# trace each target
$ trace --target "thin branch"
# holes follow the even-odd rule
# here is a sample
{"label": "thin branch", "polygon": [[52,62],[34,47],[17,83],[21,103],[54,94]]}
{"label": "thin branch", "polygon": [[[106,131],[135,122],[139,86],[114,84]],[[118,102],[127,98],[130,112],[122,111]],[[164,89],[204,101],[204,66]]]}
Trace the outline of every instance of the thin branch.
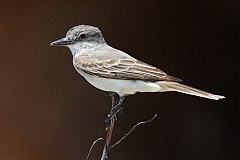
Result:
{"label": "thin branch", "polygon": [[98,141],[103,140],[104,140],[104,139],[100,137],[101,138],[96,139],[92,144],[88,153],[86,160],[88,160],[93,147],[94,147],[94,146]]}
{"label": "thin branch", "polygon": [[[106,140],[104,141],[106,141],[104,147],[102,155],[101,160],[106,160],[108,159],[108,155],[110,147],[110,143],[112,136],[112,134],[115,122],[116,116],[116,115],[112,117],[107,117],[112,119],[110,119],[110,126],[106,128],[107,132]],[[112,98],[112,105],[111,110],[109,115],[112,115],[114,107],[116,103],[115,99],[115,95],[116,94],[112,93],[110,95]]]}
{"label": "thin branch", "polygon": [[[156,118],[157,114],[154,115],[151,119],[147,121],[143,121],[138,123],[129,131],[118,141],[114,144],[115,145],[110,146],[110,142],[111,140],[114,127],[114,126],[116,119],[116,113],[118,113],[114,110],[116,106],[115,107],[116,102],[115,97],[115,93],[111,93],[110,95],[112,98],[112,105],[110,113],[108,116],[109,119],[107,119],[107,125],[106,129],[107,133],[105,141],[105,143],[102,154],[101,159],[102,160],[108,160],[108,156],[110,149],[111,149],[120,143],[132,133],[139,125],[144,124],[150,123],[152,121]],[[121,105],[121,104],[124,99],[124,97],[120,97],[119,101],[117,105]]]}
{"label": "thin branch", "polygon": [[131,128],[132,129],[128,131],[123,137],[110,147],[110,149],[111,149],[120,143],[132,133],[138,126],[142,124],[146,124],[152,122],[157,116],[157,114],[155,114],[151,119],[147,121],[143,121],[136,124],[135,126]]}
{"label": "thin branch", "polygon": [[106,141],[103,152],[101,160],[107,160],[108,159],[108,155],[110,143],[111,139],[114,126],[115,122],[115,118],[113,118],[111,124],[109,128],[108,126]]}

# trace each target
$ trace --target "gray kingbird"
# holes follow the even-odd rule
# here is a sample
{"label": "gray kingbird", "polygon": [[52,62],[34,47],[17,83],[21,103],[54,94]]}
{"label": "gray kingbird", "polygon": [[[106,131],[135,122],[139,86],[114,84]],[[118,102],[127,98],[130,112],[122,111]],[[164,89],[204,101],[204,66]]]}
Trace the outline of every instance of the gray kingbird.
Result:
{"label": "gray kingbird", "polygon": [[206,92],[180,83],[181,80],[172,76],[167,75],[166,73],[159,69],[151,65],[145,63],[136,59],[124,52],[114,48],[108,45],[105,41],[100,30],[96,27],[91,26],[87,25],[80,25],[72,28],[67,32],[66,37],[53,42],[49,45],[54,46],[61,46],[68,47],[71,51],[73,58],[73,64],[78,73],[82,75],[87,81],[95,87],[101,90],[109,92],[113,92],[118,94],[120,98],[119,104],[121,103],[126,95],[132,95],[138,92],[160,92],[175,91],[187,94],[206,98],[216,100],[218,100],[226,97],[217,95]]}

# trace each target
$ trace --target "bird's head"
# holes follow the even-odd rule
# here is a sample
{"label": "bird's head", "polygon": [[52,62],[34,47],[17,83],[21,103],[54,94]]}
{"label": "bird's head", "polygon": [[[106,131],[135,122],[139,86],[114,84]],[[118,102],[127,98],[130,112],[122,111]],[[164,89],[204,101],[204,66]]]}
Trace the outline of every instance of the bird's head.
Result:
{"label": "bird's head", "polygon": [[99,45],[100,44],[104,44],[105,42],[100,30],[96,27],[95,27],[88,25],[80,25],[72,28],[67,32],[66,37],[62,38],[51,43],[50,46],[64,46],[70,48],[71,51],[73,52],[77,52],[83,49],[94,47]]}

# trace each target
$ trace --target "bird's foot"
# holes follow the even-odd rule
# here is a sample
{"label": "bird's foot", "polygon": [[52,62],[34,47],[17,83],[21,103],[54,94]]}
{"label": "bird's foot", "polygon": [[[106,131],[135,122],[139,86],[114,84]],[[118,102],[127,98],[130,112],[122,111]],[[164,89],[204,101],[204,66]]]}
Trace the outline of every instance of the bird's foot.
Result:
{"label": "bird's foot", "polygon": [[117,116],[116,116],[118,113],[122,114],[122,109],[123,109],[120,105],[118,106],[119,105],[115,106],[112,110],[111,114],[108,114],[107,119],[106,117],[105,122],[106,130],[109,126],[110,127],[111,124],[113,119],[117,120]]}
{"label": "bird's foot", "polygon": [[120,112],[122,115],[122,109],[121,105],[125,97],[124,96],[120,97],[119,101],[117,105],[114,106],[114,94],[115,93],[109,95],[111,96],[113,100],[112,102],[112,106],[113,106],[115,107],[112,107],[110,114],[108,116],[105,121],[106,130],[109,128],[112,123],[113,118],[115,120],[117,120],[117,119],[116,115]]}

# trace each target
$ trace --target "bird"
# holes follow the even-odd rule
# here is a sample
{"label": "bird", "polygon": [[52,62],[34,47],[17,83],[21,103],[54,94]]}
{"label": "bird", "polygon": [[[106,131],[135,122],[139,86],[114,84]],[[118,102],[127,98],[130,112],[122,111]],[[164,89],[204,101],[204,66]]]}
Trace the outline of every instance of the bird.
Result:
{"label": "bird", "polygon": [[126,95],[132,95],[138,92],[163,92],[174,91],[187,94],[205,98],[215,100],[226,98],[223,96],[214,94],[191,87],[182,83],[181,79],[169,75],[156,67],[143,62],[120,50],[114,48],[107,44],[99,28],[89,25],[78,25],[69,29],[65,37],[51,43],[50,46],[61,46],[68,47],[72,53],[73,61],[73,65],[78,73],[86,79],[90,84],[99,89],[105,91],[112,93],[117,93],[119,97],[119,101],[117,105],[120,106]]}

